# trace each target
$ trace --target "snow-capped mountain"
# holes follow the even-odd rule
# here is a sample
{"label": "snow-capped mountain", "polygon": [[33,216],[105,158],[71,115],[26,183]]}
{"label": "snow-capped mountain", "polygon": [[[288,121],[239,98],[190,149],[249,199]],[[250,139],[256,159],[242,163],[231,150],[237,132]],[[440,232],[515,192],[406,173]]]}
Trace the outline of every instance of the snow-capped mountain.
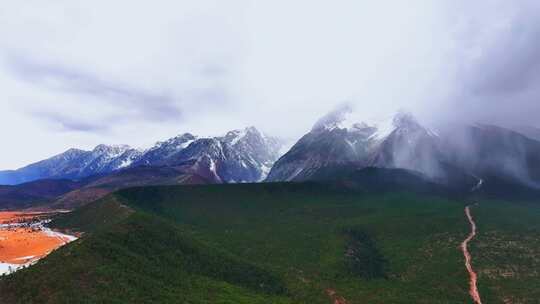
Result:
{"label": "snow-capped mountain", "polygon": [[390,119],[373,122],[360,122],[350,119],[351,109],[345,107],[331,113],[320,119],[309,133],[304,136],[284,155],[277,161],[268,176],[267,181],[298,181],[323,178],[330,178],[335,174],[368,167],[391,168],[405,169],[418,172],[436,182],[468,187],[482,179],[494,178],[514,181],[535,186],[540,185],[540,142],[504,128],[483,125],[463,126],[440,133],[421,125],[410,113],[400,112]]}
{"label": "snow-capped mountain", "polygon": [[[181,140],[169,139],[165,145],[159,143],[142,157],[143,162],[146,158],[146,154],[163,155],[156,164],[171,166],[180,165],[188,167],[190,171],[217,182],[253,182],[263,180],[278,157],[281,146],[281,142],[275,138],[266,136],[253,127],[231,131],[222,137],[201,138],[197,139],[184,135]],[[171,150],[171,145],[177,148]]]}
{"label": "snow-capped mountain", "polygon": [[317,122],[309,133],[302,137],[283,157],[278,160],[268,176],[268,181],[284,181],[309,179],[322,168],[333,166],[352,166],[360,168],[371,166],[390,168],[402,168],[428,172],[434,164],[433,156],[438,155],[438,137],[435,132],[421,126],[410,113],[400,112],[390,119],[383,120],[376,122],[355,122],[349,118],[350,108],[345,107],[326,115]]}
{"label": "snow-capped mountain", "polygon": [[16,184],[46,178],[58,179],[62,178],[78,180],[89,176],[108,174],[118,170],[140,166],[181,166],[184,171],[196,174],[215,182],[252,182],[259,181],[265,178],[273,164],[279,156],[281,142],[273,137],[266,136],[253,127],[231,131],[220,137],[200,138],[188,133],[158,143],[146,151],[137,150],[125,145],[111,146],[99,145],[90,151],[71,149],[63,153],[14,171],[0,171],[0,184]]}
{"label": "snow-capped mountain", "polygon": [[179,152],[186,148],[193,142],[198,138],[190,133],[184,133],[184,134],[174,137],[162,142],[157,142],[153,147],[149,149],[138,159],[136,161],[133,165],[148,165],[146,166],[164,165],[171,162],[170,160],[177,158]]}
{"label": "snow-capped mountain", "polygon": [[91,175],[110,172],[130,166],[132,162],[139,158],[142,154],[141,150],[134,149],[126,145],[112,146],[102,145],[98,145],[90,154],[89,162],[82,173],[82,176],[86,176]]}
{"label": "snow-capped mountain", "polygon": [[409,113],[400,112],[393,117],[391,132],[381,139],[377,146],[372,153],[372,157],[368,164],[375,167],[406,169],[421,172],[430,177],[439,177],[442,169],[443,156],[439,137],[437,133],[423,126]]}

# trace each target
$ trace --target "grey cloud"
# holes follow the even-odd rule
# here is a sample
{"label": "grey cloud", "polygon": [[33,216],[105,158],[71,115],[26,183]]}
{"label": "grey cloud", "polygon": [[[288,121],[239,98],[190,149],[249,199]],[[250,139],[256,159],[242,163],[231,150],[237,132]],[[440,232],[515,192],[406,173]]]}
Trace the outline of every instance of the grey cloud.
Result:
{"label": "grey cloud", "polygon": [[36,111],[28,113],[28,114],[36,119],[44,121],[48,123],[53,123],[59,125],[62,131],[90,132],[93,133],[103,133],[109,131],[110,129],[109,125],[103,122],[90,122],[81,117],[72,117],[58,113],[54,113],[45,111]]}
{"label": "grey cloud", "polygon": [[178,100],[171,96],[164,94],[157,94],[143,90],[110,81],[106,81],[101,79],[96,75],[75,68],[37,62],[20,55],[15,56],[10,56],[8,62],[8,67],[11,72],[20,79],[38,86],[43,86],[53,90],[57,90],[71,94],[92,96],[97,100],[105,102],[111,102],[121,106],[130,111],[139,114],[137,118],[141,119],[154,121],[175,120],[182,116],[182,112],[178,106]]}
{"label": "grey cloud", "polygon": [[[540,12],[538,3],[526,2],[520,2],[521,6],[518,11],[510,20],[508,25],[502,29],[495,29],[492,37],[486,41],[479,39],[476,46],[480,51],[480,55],[468,60],[462,60],[458,59],[460,67],[456,76],[457,82],[454,94],[448,97],[448,102],[451,106],[446,114],[472,121],[479,120],[483,122],[508,126],[525,124],[530,125],[540,126]],[[475,26],[489,29],[492,24],[483,24]],[[482,17],[480,12],[476,12],[473,17]]]}
{"label": "grey cloud", "polygon": [[533,18],[527,18],[524,20],[520,19],[508,30],[503,32],[495,45],[489,47],[484,55],[480,58],[479,63],[474,66],[475,70],[471,70],[465,69],[472,84],[471,88],[475,93],[480,94],[492,95],[497,94],[514,94],[531,88],[538,84],[538,80],[540,76],[540,20]]}

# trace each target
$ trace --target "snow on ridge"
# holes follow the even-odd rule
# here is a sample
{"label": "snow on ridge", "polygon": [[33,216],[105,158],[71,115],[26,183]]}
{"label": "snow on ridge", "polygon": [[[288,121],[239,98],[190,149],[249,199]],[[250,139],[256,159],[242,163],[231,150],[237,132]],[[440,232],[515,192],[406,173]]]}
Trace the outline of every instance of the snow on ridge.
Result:
{"label": "snow on ridge", "polygon": [[134,159],[133,158],[129,158],[124,160],[120,163],[121,164],[117,166],[117,169],[120,169],[125,168],[129,166],[133,163]]}
{"label": "snow on ridge", "polygon": [[267,136],[262,132],[253,126],[249,126],[251,127],[246,127],[242,129],[237,129],[229,131],[223,136],[218,137],[216,138],[220,138],[224,139],[229,142],[229,144],[233,146],[237,144],[238,142],[242,140],[249,134],[255,134],[263,139],[263,141],[268,142],[269,137]]}
{"label": "snow on ridge", "polygon": [[369,125],[375,128],[376,128],[376,130],[369,138],[369,139],[376,140],[382,140],[390,135],[397,128],[395,124],[394,125],[393,117],[385,117],[381,119],[373,119],[371,122],[367,123]]}
{"label": "snow on ridge", "polygon": [[232,133],[235,137],[231,140],[230,144],[233,145],[234,145],[237,143],[247,135],[247,127],[246,129],[240,130],[234,130],[226,134],[228,135]]}
{"label": "snow on ridge", "polygon": [[258,181],[259,182],[260,182],[264,181],[270,172],[272,166],[267,164],[261,164],[261,168],[260,166],[261,171],[261,175]]}
{"label": "snow on ridge", "polygon": [[216,165],[213,159],[211,157],[210,160],[210,164],[209,168],[211,172],[217,175],[216,169]]}
{"label": "snow on ridge", "polygon": [[185,146],[186,141],[190,143],[198,139],[198,137],[193,135],[190,133],[186,133],[179,135],[175,136],[163,141],[158,141],[151,147],[144,152],[147,152],[165,147],[165,146],[169,146],[174,144],[177,148],[184,148],[188,146],[190,144],[186,145]]}
{"label": "snow on ridge", "polygon": [[186,141],[178,146],[180,149],[184,149],[186,148],[197,139],[192,139],[187,141]]}
{"label": "snow on ridge", "polygon": [[398,129],[407,130],[413,130],[417,127],[425,130],[429,136],[435,137],[439,137],[438,132],[432,129],[421,125],[412,113],[404,110],[400,110],[393,114],[380,117],[363,117],[361,112],[353,111],[352,107],[348,105],[344,105],[329,113],[319,119],[312,129],[312,131],[331,131],[335,129],[341,129],[350,132],[373,132],[367,139],[380,141],[387,137],[393,132]]}
{"label": "snow on ridge", "polygon": [[128,145],[121,144],[119,145],[110,145],[100,144],[91,151],[100,155],[106,156],[109,158],[114,158],[120,156],[127,151],[131,149],[132,148]]}

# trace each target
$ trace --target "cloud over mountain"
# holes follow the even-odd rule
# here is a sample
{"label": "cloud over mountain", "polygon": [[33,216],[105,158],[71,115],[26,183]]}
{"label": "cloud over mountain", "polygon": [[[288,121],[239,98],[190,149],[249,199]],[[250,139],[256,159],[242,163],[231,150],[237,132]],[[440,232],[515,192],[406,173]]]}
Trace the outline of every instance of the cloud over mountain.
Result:
{"label": "cloud over mountain", "polygon": [[[0,15],[0,111],[4,114],[0,128],[18,130],[4,135],[3,140],[13,143],[5,152],[0,168],[14,168],[76,146],[89,149],[99,143],[126,142],[135,146],[149,146],[158,139],[189,131],[216,136],[220,131],[254,125],[269,133],[295,140],[311,128],[313,121],[346,100],[362,111],[363,117],[384,116],[403,108],[413,111],[420,120],[432,123],[474,121],[538,126],[540,106],[536,99],[540,92],[539,54],[540,12],[536,1],[430,1],[416,0],[411,2],[346,0],[330,3],[307,1],[274,1],[265,3],[243,0],[223,2],[210,0],[184,2],[162,0],[150,3],[95,1],[87,4],[64,1],[44,4],[6,3]],[[20,152],[19,147],[29,147],[28,137],[44,148],[31,152]]]}

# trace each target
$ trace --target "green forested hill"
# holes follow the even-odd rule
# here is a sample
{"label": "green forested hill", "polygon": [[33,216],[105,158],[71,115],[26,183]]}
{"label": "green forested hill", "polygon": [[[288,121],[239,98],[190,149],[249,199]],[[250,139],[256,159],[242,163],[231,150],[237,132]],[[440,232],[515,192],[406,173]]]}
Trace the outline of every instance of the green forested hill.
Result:
{"label": "green forested hill", "polygon": [[[196,186],[171,186],[135,188],[123,190],[57,219],[55,227],[86,231],[81,239],[58,250],[32,267],[0,280],[0,293],[4,303],[320,303],[415,303],[469,303],[468,279],[459,245],[470,229],[463,213],[465,202],[445,199],[433,196],[398,192],[371,193],[347,191],[335,186],[314,183],[288,184],[275,183]],[[479,268],[479,286],[486,303],[503,303],[503,296],[525,303],[534,303],[532,295],[538,295],[540,280],[535,269],[540,251],[538,241],[540,217],[537,205],[508,204],[495,202],[483,202],[473,208],[473,214],[478,213],[479,234],[477,243],[472,242],[473,264]],[[518,258],[490,241],[499,237],[513,238],[521,253]],[[526,273],[507,278],[497,272],[498,260],[504,261],[505,269],[517,265]],[[518,215],[527,222],[526,228],[508,219]],[[520,242],[524,234],[529,236],[528,243]],[[486,246],[496,246],[486,253]]]}

